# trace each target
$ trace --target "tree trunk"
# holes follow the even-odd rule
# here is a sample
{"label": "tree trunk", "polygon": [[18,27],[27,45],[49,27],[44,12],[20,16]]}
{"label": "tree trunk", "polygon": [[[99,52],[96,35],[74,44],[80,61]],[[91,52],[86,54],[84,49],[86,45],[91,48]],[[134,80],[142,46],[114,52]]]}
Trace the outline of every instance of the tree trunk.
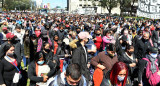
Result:
{"label": "tree trunk", "polygon": [[120,4],[120,16],[122,16],[122,9]]}
{"label": "tree trunk", "polygon": [[107,10],[109,11],[109,15],[111,15],[111,9]]}

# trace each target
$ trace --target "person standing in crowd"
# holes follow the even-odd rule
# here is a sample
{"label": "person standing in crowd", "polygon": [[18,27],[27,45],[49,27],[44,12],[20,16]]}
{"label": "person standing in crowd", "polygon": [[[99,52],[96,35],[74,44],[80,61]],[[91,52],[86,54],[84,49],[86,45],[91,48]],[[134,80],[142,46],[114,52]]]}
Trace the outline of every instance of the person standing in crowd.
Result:
{"label": "person standing in crowd", "polygon": [[96,45],[97,51],[95,54],[95,56],[99,54],[98,53],[102,51],[102,38],[101,31],[102,30],[99,29],[95,30],[96,32],[94,36],[93,37],[94,44]]}
{"label": "person standing in crowd", "polygon": [[60,68],[61,72],[66,70],[67,67],[70,61],[71,56],[71,52],[69,44],[69,39],[65,38],[62,43],[62,45],[58,47],[56,54],[56,55],[60,61]]}
{"label": "person standing in crowd", "polygon": [[23,30],[23,33],[20,26],[16,26],[15,29],[16,30],[12,33],[16,36],[18,36],[16,37],[20,40],[21,46],[23,43],[24,32]]}
{"label": "person standing in crowd", "polygon": [[123,55],[118,57],[119,61],[123,62],[127,65],[129,73],[128,75],[130,76],[132,81],[134,81],[134,78],[136,78],[138,73],[137,72],[138,67],[137,66],[138,61],[135,56],[134,51],[134,47],[131,45],[127,45],[125,50],[126,51],[121,54]]}
{"label": "person standing in crowd", "polygon": [[30,86],[34,86],[37,85],[41,86],[42,85],[47,86],[47,83],[46,83],[48,79],[54,76],[56,66],[55,65],[52,61],[46,61],[45,57],[44,56],[43,52],[39,51],[41,52],[37,52],[35,56],[35,60],[32,62],[30,64],[28,68],[28,77],[30,80]]}
{"label": "person standing in crowd", "polygon": [[144,56],[141,60],[140,59],[138,63],[139,67],[138,74],[138,78],[139,86],[159,86],[160,84],[160,72],[158,66],[160,62],[158,58],[158,49],[155,47],[150,47],[148,51],[150,51],[145,55],[147,56]]}
{"label": "person standing in crowd", "polygon": [[132,45],[132,35],[130,35],[128,30],[125,26],[121,33],[122,34],[119,38],[120,40],[122,36],[126,36],[127,38],[128,44],[131,45]]}
{"label": "person standing in crowd", "polygon": [[52,41],[54,48],[53,46],[54,54],[55,55],[57,51],[59,44],[58,46],[59,38],[57,34],[55,34],[53,38],[53,43]]}
{"label": "person standing in crowd", "polygon": [[4,43],[6,41],[7,41],[6,35],[8,32],[8,31],[7,27],[3,27],[2,31],[4,31],[0,33],[0,45]]}
{"label": "person standing in crowd", "polygon": [[108,72],[106,78],[105,76],[100,86],[132,86],[130,79],[128,76],[128,69],[126,64],[122,62],[116,62],[113,66],[110,72]]}
{"label": "person standing in crowd", "polygon": [[104,51],[106,47],[104,47],[110,43],[113,43],[114,45],[115,41],[113,36],[111,36],[111,32],[112,31],[108,30],[105,32],[105,36],[103,38],[103,49]]}
{"label": "person standing in crowd", "polygon": [[7,27],[8,25],[7,26],[7,21],[6,20],[2,20],[2,24],[0,28],[0,32],[2,32],[3,27]]}
{"label": "person standing in crowd", "polygon": [[151,32],[152,36],[151,34],[151,39],[153,43],[154,47],[158,47],[158,36],[159,38],[158,33],[155,29],[154,25],[152,25],[150,26]]}
{"label": "person standing in crowd", "polygon": [[118,62],[118,60],[115,50],[115,46],[112,44],[108,44],[110,45],[106,45],[106,51],[101,52],[96,56],[91,59],[91,64],[96,67],[99,68],[105,72],[103,73],[106,73],[111,69],[114,64],[114,63]]}
{"label": "person standing in crowd", "polygon": [[66,38],[67,34],[64,30],[64,29],[63,25],[60,25],[59,28],[58,32],[57,30],[57,34],[58,36],[60,41],[62,42],[65,36]]}
{"label": "person standing in crowd", "polygon": [[34,59],[35,54],[37,50],[37,46],[38,42],[37,44],[37,38],[35,34],[31,34],[33,35],[30,35],[30,61],[31,63]]}
{"label": "person standing in crowd", "polygon": [[77,35],[75,31],[73,31],[68,35],[71,37],[68,37],[70,42],[77,39]]}
{"label": "person standing in crowd", "polygon": [[23,60],[25,68],[30,62],[30,52],[31,48],[30,50],[31,46],[31,42],[29,34],[29,30],[27,31],[25,31],[24,38],[23,39],[24,53]]}
{"label": "person standing in crowd", "polygon": [[17,58],[17,57],[14,51],[15,51],[15,47],[13,45],[9,44],[8,44],[4,47],[4,52],[6,54],[2,56],[2,60],[0,62],[0,85],[5,86],[19,86],[20,76],[19,78],[20,72],[20,65],[21,59]]}
{"label": "person standing in crowd", "polygon": [[53,51],[54,50],[50,49],[50,45],[47,41],[46,43],[43,43],[43,48],[42,52],[44,53],[44,57],[48,63],[49,60],[50,61],[54,60],[53,59]]}
{"label": "person standing in crowd", "polygon": [[22,59],[23,53],[23,49],[20,43],[16,37],[13,33],[8,33],[7,32],[6,37],[8,41],[7,41],[1,45],[0,50],[0,54],[1,52],[0,57],[0,58],[4,57],[2,56],[5,55],[4,48],[7,44],[11,44],[15,46],[15,53],[17,57],[17,58]]}
{"label": "person standing in crowd", "polygon": [[137,60],[138,59],[143,59],[141,58],[145,57],[145,55],[147,51],[149,48],[150,46],[151,48],[151,42],[149,41],[150,35],[150,33],[146,32],[142,34],[144,35],[143,36],[140,40],[139,39],[135,45],[135,51]]}
{"label": "person standing in crowd", "polygon": [[122,38],[121,39],[117,41],[116,45],[117,45],[116,47],[116,51],[118,56],[122,56],[122,53],[124,53],[127,45],[130,45],[128,43],[127,36],[122,36]]}
{"label": "person standing in crowd", "polygon": [[58,31],[54,30],[57,25],[55,26],[49,30],[49,35],[50,39],[53,39],[54,35],[58,33],[56,32]]}
{"label": "person standing in crowd", "polygon": [[87,66],[88,62],[88,54],[86,46],[85,48],[85,43],[86,45],[89,40],[88,37],[89,39],[89,33],[87,32],[81,32],[78,34],[79,40],[78,42],[80,43],[80,46],[79,46],[73,51],[72,56],[72,61],[71,59],[72,63],[76,63],[80,65],[81,71],[83,75],[84,75],[87,80],[90,80],[90,74],[89,70]]}
{"label": "person standing in crowd", "polygon": [[78,64],[69,64],[66,70],[67,71],[62,72],[61,74],[57,75],[54,77],[53,81],[50,82],[48,86],[88,86],[88,82],[85,77],[84,77],[82,73],[81,68]]}
{"label": "person standing in crowd", "polygon": [[43,30],[43,32],[41,32],[41,37],[38,39],[37,52],[41,51],[43,48],[43,43],[48,42],[50,45],[51,48],[53,44],[52,43],[48,35],[47,34],[47,30]]}

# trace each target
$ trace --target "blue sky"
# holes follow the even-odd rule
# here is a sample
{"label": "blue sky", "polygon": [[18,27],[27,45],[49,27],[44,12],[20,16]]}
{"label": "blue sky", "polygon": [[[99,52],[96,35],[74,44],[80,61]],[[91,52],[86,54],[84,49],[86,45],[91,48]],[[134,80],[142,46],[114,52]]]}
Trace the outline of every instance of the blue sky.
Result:
{"label": "blue sky", "polygon": [[53,8],[57,6],[61,6],[63,8],[67,7],[67,0],[43,0],[43,4],[50,3],[51,8]]}

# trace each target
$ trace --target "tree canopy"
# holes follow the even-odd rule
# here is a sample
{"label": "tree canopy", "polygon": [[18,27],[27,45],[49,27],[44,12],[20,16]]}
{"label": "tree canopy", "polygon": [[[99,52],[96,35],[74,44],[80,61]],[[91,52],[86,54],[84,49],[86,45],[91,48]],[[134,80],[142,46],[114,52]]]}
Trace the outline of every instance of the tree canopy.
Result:
{"label": "tree canopy", "polygon": [[30,7],[31,1],[29,0],[4,0],[3,7],[4,8],[9,11],[10,10],[14,10],[15,8],[19,10],[23,10],[30,9]]}

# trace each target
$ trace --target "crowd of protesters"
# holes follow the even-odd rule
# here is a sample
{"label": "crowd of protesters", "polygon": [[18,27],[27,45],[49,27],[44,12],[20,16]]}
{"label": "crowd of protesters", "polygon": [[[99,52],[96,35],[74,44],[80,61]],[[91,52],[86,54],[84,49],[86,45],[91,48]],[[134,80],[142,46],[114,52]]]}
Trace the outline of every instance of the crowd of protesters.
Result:
{"label": "crowd of protesters", "polygon": [[159,34],[160,30],[160,20],[148,19],[143,19],[127,18],[111,16],[89,15],[91,16],[85,15],[61,14],[53,14],[41,15],[34,13],[4,13],[0,15],[0,23],[1,21],[0,30],[0,86],[26,86],[28,82],[30,86],[159,86],[160,80],[160,75],[159,66],[160,60],[159,56],[160,44]]}

